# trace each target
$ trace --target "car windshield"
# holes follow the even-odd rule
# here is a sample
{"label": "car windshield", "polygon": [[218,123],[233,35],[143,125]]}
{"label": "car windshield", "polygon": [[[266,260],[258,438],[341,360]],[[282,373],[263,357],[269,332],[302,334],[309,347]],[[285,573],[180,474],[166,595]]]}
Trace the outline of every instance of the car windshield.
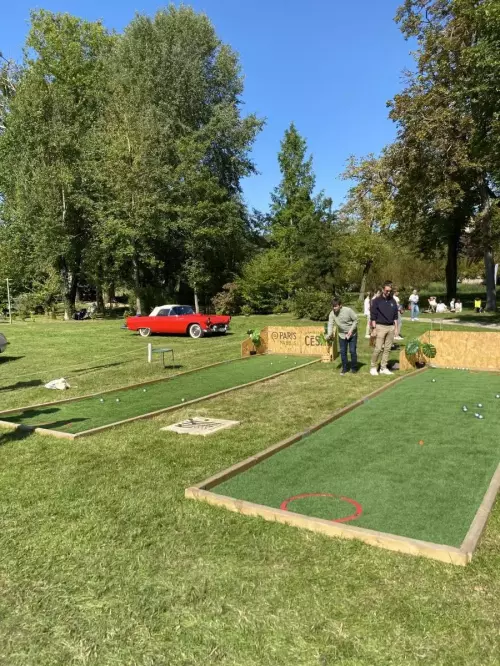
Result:
{"label": "car windshield", "polygon": [[179,306],[172,308],[171,314],[176,315],[189,315],[194,314],[192,307],[188,306]]}

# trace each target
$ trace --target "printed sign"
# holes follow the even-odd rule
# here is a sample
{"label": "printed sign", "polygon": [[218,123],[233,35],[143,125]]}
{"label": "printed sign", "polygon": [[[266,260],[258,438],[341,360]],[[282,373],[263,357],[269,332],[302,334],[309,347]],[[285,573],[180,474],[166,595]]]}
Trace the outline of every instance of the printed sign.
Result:
{"label": "printed sign", "polygon": [[[246,356],[252,353],[269,353],[314,356],[324,356],[329,354],[332,349],[324,340],[324,328],[321,326],[307,327],[287,327],[271,326],[263,329],[260,334],[261,339],[261,343],[256,350],[250,340],[246,340],[242,346],[242,355]],[[333,359],[337,357],[336,341],[333,346]]]}

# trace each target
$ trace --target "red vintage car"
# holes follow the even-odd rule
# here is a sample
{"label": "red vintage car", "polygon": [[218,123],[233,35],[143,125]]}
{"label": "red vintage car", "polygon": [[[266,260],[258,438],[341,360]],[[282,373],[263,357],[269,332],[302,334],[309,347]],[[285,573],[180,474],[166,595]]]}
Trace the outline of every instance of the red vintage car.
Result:
{"label": "red vintage car", "polygon": [[224,334],[229,330],[230,316],[196,314],[190,306],[178,305],[163,305],[155,308],[149,316],[134,316],[127,318],[126,325],[129,330],[138,331],[141,336],[147,337],[153,333],[166,334],[186,334],[193,338],[202,338],[206,333]]}

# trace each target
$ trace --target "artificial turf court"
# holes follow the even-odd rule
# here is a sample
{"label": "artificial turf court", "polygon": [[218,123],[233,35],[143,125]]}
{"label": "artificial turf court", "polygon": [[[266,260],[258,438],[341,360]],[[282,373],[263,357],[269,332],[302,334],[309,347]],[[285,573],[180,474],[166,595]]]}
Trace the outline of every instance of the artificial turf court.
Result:
{"label": "artificial turf court", "polygon": [[[500,461],[500,398],[500,375],[452,370],[430,370],[406,379],[329,424],[249,468],[210,488],[213,493],[266,506],[386,533],[459,548],[464,540]],[[474,417],[475,412],[484,414],[483,420]],[[468,412],[461,411],[464,405],[468,406]]]}
{"label": "artificial turf court", "polygon": [[0,414],[0,421],[26,426],[41,428],[65,433],[76,434],[125,420],[199,399],[211,394],[230,389],[252,382],[263,380],[285,371],[298,368],[317,359],[313,357],[282,356],[276,355],[262,355],[240,360],[230,361],[195,371],[177,375],[165,380],[90,396],[77,400],[44,406],[31,407],[4,415]]}

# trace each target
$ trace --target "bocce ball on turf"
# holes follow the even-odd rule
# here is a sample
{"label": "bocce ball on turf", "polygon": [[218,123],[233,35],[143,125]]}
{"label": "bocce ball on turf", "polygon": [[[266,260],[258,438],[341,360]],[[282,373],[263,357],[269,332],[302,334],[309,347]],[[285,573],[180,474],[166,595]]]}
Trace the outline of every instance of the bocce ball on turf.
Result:
{"label": "bocce ball on turf", "polygon": [[480,403],[478,403],[477,406],[478,408],[482,408],[484,406]]}

